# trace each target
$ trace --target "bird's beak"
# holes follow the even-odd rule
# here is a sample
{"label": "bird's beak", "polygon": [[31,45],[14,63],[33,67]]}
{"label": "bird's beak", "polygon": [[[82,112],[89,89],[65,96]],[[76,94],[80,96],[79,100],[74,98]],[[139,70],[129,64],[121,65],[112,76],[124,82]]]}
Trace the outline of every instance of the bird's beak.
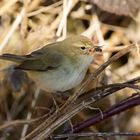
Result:
{"label": "bird's beak", "polygon": [[94,45],[94,50],[97,52],[102,52],[101,46],[97,46],[95,47]]}
{"label": "bird's beak", "polygon": [[92,46],[94,47],[90,48],[89,52],[97,52],[101,53],[102,51],[101,46]]}

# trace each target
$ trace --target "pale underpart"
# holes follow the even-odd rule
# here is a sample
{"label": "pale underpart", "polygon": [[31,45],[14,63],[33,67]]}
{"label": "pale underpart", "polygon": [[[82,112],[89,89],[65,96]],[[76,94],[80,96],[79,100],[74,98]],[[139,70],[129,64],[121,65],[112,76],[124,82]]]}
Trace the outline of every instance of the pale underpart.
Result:
{"label": "pale underpart", "polygon": [[31,78],[35,81],[40,88],[46,90],[44,91],[53,92],[63,92],[67,90],[71,89],[77,86],[81,83],[84,78],[89,66],[94,58],[92,56],[82,55],[81,55],[77,61],[76,65],[72,64],[70,59],[65,59],[63,65],[53,70],[49,70],[42,72],[40,73],[42,74],[37,74],[39,73],[34,71],[30,72],[30,70],[28,73]]}

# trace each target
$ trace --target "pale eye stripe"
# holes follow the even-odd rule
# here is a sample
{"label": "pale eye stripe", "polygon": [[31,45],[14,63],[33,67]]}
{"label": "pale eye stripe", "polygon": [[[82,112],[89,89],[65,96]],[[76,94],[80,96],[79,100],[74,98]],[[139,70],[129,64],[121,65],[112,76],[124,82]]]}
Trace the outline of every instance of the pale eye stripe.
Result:
{"label": "pale eye stripe", "polygon": [[84,44],[86,43],[81,44],[75,43],[72,45],[79,47],[83,47],[90,48],[92,46],[89,44]]}

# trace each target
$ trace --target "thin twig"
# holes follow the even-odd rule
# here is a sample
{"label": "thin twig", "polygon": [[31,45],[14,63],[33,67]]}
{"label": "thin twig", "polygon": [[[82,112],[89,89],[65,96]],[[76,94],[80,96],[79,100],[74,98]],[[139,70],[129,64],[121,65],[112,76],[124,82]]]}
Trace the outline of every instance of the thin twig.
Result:
{"label": "thin twig", "polygon": [[[34,94],[34,100],[32,100],[31,105],[31,111],[29,112],[28,112],[27,116],[27,120],[30,120],[32,115],[32,110],[34,109],[35,105],[39,95],[40,91],[39,87]],[[26,124],[23,126],[23,129],[21,134],[21,138],[25,137],[26,134],[29,126],[30,125]]]}
{"label": "thin twig", "polygon": [[26,124],[30,125],[43,120],[44,119],[48,117],[48,114],[46,114],[38,118],[27,120],[18,120],[6,122],[2,125],[0,127],[0,131],[1,131],[9,127],[16,126],[20,126]]}
{"label": "thin twig", "polygon": [[[49,118],[43,123],[30,133],[25,137],[30,139],[32,138],[36,138],[36,140],[40,138],[48,137],[52,132],[62,124],[68,120],[70,118],[75,115],[75,111],[76,113],[80,110],[74,110],[74,112],[70,112],[68,115],[68,112],[70,108],[71,104],[73,104],[78,97],[82,94],[84,90],[91,81],[96,79],[99,74],[108,66],[112,63],[116,61],[119,58],[130,51],[130,50],[135,48],[135,44],[131,44],[126,48],[123,50],[122,50],[109,59],[109,60],[100,66],[95,72],[96,73],[91,74],[88,78],[82,85],[80,88],[78,88],[76,92],[71,96],[69,98],[63,106],[57,111]],[[94,101],[90,101],[87,105],[88,105]]]}
{"label": "thin twig", "polygon": [[140,104],[140,98],[139,94],[134,94],[136,95],[133,95],[130,97],[126,99],[125,99],[119,103],[112,106],[108,109],[107,110],[102,112],[102,113],[103,114],[99,113],[92,117],[78,124],[73,127],[73,131],[67,130],[63,133],[69,133],[67,132],[72,133],[70,132],[76,133],[81,131],[81,130],[94,125],[110,117],[120,113],[126,110],[136,106]]}
{"label": "thin twig", "polygon": [[[84,103],[84,104],[83,106],[83,102],[79,102],[79,104],[76,104],[76,103],[72,105],[71,104],[71,108],[68,108],[67,112],[63,115],[57,120],[53,123],[47,128],[43,130],[40,132],[36,132],[37,135],[29,138],[30,139],[34,140],[33,139],[39,140],[40,138],[44,138],[45,136],[48,137],[51,132],[52,132],[61,125],[65,122],[67,121],[83,109],[85,108],[85,104],[86,106],[91,104],[92,103],[104,98],[105,97],[110,94],[115,92],[114,91],[115,83],[113,88],[112,86],[112,89],[111,87],[110,85],[110,89],[111,88],[109,91],[107,90],[106,89],[103,93],[103,91],[102,87],[101,89],[96,91],[96,89],[94,94],[92,91],[92,95],[95,95],[95,98],[88,98]],[[129,87],[129,83],[128,85],[125,84],[125,85],[121,87],[125,88],[127,86]],[[117,91],[117,89],[120,90],[118,83],[116,86],[119,87],[115,90]],[[137,87],[136,85],[136,89],[140,89],[140,87]],[[104,92],[103,96],[101,95],[100,95],[102,92],[103,94]],[[98,92],[99,92],[99,96],[98,97]],[[43,124],[44,126],[46,125],[44,124]],[[134,86],[135,88],[135,85]],[[131,86],[130,87],[131,89]],[[111,91],[112,90],[112,93]]]}
{"label": "thin twig", "polygon": [[9,31],[6,36],[2,42],[0,46],[0,55],[3,49],[6,45],[13,34],[17,28],[18,26],[21,22],[22,18],[23,18],[25,13],[25,11],[24,7],[16,18]]}
{"label": "thin twig", "polygon": [[[91,81],[96,79],[99,74],[107,67],[112,63],[116,61],[116,60],[127,53],[132,49],[136,48],[136,45],[134,44],[129,45],[127,48],[126,48],[120,51],[116,54],[113,56],[107,61],[103,64],[93,73],[89,75],[86,81],[82,84],[80,88],[76,89],[78,90],[73,94],[74,95],[70,97],[66,103],[67,104],[69,104],[69,102],[74,102],[77,98],[84,90]],[[66,106],[65,104],[64,106]]]}
{"label": "thin twig", "polygon": [[27,14],[28,17],[35,16],[38,14],[43,13],[41,12],[46,12],[50,10],[53,10],[51,9],[61,5],[62,3],[62,1],[59,1],[55,3],[50,5],[50,6],[45,7],[41,7],[41,8],[35,11],[31,12]]}
{"label": "thin twig", "polygon": [[111,132],[86,132],[84,133],[85,132],[82,133],[68,134],[57,135],[56,137],[52,137],[57,140],[57,139],[64,138],[69,138],[84,137],[109,137],[120,136],[131,137],[136,136],[140,136],[140,135],[139,131],[138,133],[134,132],[117,132],[119,133]]}

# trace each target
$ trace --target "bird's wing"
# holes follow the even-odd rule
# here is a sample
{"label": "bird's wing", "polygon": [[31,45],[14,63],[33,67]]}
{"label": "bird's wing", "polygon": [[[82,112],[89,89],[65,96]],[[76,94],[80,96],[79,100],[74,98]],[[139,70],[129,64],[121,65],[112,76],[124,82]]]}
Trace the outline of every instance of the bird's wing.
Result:
{"label": "bird's wing", "polygon": [[0,59],[8,60],[10,61],[17,62],[19,65],[15,68],[20,69],[26,70],[39,71],[45,71],[59,67],[61,64],[64,56],[63,55],[59,49],[59,44],[57,43],[53,43],[48,45],[47,45],[44,47],[27,55],[20,55],[8,54],[4,54],[0,56]]}
{"label": "bird's wing", "polygon": [[11,61],[16,62],[18,63],[19,61],[19,63],[25,61],[25,60],[29,60],[30,59],[31,61],[31,56],[29,59],[28,55],[22,55],[8,54],[2,54],[4,55],[0,55],[0,59]]}
{"label": "bird's wing", "polygon": [[28,54],[28,59],[24,61],[19,65],[16,67],[19,69],[27,70],[38,71],[45,71],[54,69],[58,68],[61,64],[63,60],[64,56],[63,55],[59,50],[60,49],[54,48],[56,49],[49,47],[47,48],[43,48],[34,52],[29,55]]}

